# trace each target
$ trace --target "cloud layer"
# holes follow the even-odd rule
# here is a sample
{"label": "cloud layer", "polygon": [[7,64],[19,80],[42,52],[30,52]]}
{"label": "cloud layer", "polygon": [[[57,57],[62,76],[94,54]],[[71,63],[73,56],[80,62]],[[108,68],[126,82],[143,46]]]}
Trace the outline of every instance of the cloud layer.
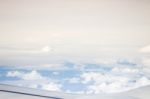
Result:
{"label": "cloud layer", "polygon": [[[11,84],[16,85],[41,89],[55,91],[60,91],[70,93],[84,93],[89,94],[108,93],[112,93],[125,91],[133,89],[142,86],[149,85],[150,83],[150,77],[148,71],[150,71],[150,68],[144,68],[140,66],[137,63],[136,66],[133,62],[131,65],[131,61],[123,60],[119,61],[118,63],[117,60],[113,67],[111,62],[111,65],[110,63],[106,65],[102,64],[80,64],[80,67],[83,66],[82,69],[78,68],[77,69],[77,64],[73,63],[66,63],[61,65],[68,67],[68,68],[68,69],[51,70],[53,69],[48,70],[38,69],[39,70],[25,69],[27,68],[21,69],[17,69],[17,68],[14,70],[9,67],[5,68],[6,70],[6,72],[2,74],[6,76],[1,76],[1,78],[6,78],[6,80],[1,80],[1,83]],[[118,64],[118,66],[115,65]]]}

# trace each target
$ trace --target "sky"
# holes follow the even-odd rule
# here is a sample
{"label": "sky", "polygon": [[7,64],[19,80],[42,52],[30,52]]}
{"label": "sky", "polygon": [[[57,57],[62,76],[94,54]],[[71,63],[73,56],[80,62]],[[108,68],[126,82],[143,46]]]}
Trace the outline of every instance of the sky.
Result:
{"label": "sky", "polygon": [[108,93],[119,92],[128,90],[150,84],[150,0],[0,0],[0,73],[0,83],[41,89],[71,93],[102,93],[100,92]]}

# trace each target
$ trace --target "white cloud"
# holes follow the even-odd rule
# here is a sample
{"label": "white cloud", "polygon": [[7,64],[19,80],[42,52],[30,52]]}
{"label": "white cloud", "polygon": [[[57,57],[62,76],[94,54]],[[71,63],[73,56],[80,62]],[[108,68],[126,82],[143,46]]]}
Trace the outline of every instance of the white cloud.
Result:
{"label": "white cloud", "polygon": [[48,46],[46,46],[42,48],[41,52],[48,52],[52,50],[53,49]]}
{"label": "white cloud", "polygon": [[25,87],[29,88],[33,88],[45,90],[54,91],[60,91],[58,92],[62,91],[61,87],[62,89],[62,85],[60,83],[56,82],[53,80],[48,80],[48,79],[43,81],[41,80],[11,80],[5,81],[2,83],[12,85]]}
{"label": "white cloud", "polygon": [[55,83],[51,82],[47,83],[46,83],[42,85],[42,89],[46,90],[55,91],[61,91],[61,89],[62,85],[60,84]]}
{"label": "white cloud", "polygon": [[23,74],[21,72],[17,71],[9,71],[6,76],[9,77],[21,77]]}
{"label": "white cloud", "polygon": [[139,87],[139,84],[141,86],[150,85],[150,79],[149,79],[146,77],[142,77],[138,79],[134,86],[135,87]]}
{"label": "white cloud", "polygon": [[127,82],[128,79],[125,77],[115,75],[111,74],[103,74],[99,72],[86,72],[88,73],[83,73],[81,76],[84,80],[85,83],[90,83],[88,82],[94,81],[96,83],[101,83],[105,82],[110,83],[114,81],[125,82]]}
{"label": "white cloud", "polygon": [[133,68],[121,67],[123,68],[119,67],[114,67],[112,70],[112,72],[115,72],[120,73],[118,72],[130,74],[131,73],[137,73],[141,71],[137,68]]}
{"label": "white cloud", "polygon": [[114,92],[120,87],[120,83],[112,83],[109,85],[106,83],[102,83],[100,84],[94,84],[89,86],[88,89],[87,93],[96,93],[94,94],[101,93],[105,93]]}
{"label": "white cloud", "polygon": [[[120,74],[118,75],[116,75],[112,72],[104,74],[97,72],[86,72],[81,75],[81,77],[83,80],[82,82],[85,84],[87,84],[87,89],[86,93],[111,93],[124,91],[128,90],[142,86],[150,84],[150,81],[145,75],[140,77],[136,77],[137,73],[137,72],[140,73],[140,72],[137,71],[139,70],[133,70],[133,71],[128,68],[128,70],[127,68],[123,74],[120,70],[119,71],[117,70],[118,73],[120,71]],[[129,74],[132,73],[132,76]]]}
{"label": "white cloud", "polygon": [[86,73],[83,73],[81,76],[81,78],[85,79],[81,82],[84,83],[85,83],[85,84],[93,80],[95,80],[95,81],[99,78],[103,76],[103,74],[94,72],[90,72]]}
{"label": "white cloud", "polygon": [[128,78],[122,77],[117,77],[115,78],[115,77],[111,79],[115,79],[111,81],[112,82],[106,82],[108,81],[101,82],[95,81],[95,83],[90,85],[89,87],[88,85],[88,90],[87,91],[91,93],[111,93],[123,91],[127,90],[129,88],[125,88],[125,87],[127,84]]}
{"label": "white cloud", "polygon": [[53,79],[50,79],[41,75],[41,74],[34,70],[32,71],[27,73],[23,72],[15,71],[9,71],[6,76],[9,77],[17,77],[21,79],[22,80],[10,81],[4,83],[8,83],[21,86],[26,87],[35,88],[39,88],[39,87],[44,90],[57,91],[61,91],[61,89],[62,85],[57,82]]}
{"label": "white cloud", "polygon": [[79,83],[80,82],[80,78],[74,77],[72,78],[70,78],[68,79],[69,83],[74,84],[75,83]]}
{"label": "white cloud", "polygon": [[55,72],[57,71],[53,72],[53,75],[59,75],[59,72]]}
{"label": "white cloud", "polygon": [[23,75],[22,78],[22,79],[27,80],[41,80],[45,79],[42,75],[41,77],[41,73],[40,75],[37,71],[31,71],[31,72]]}
{"label": "white cloud", "polygon": [[[10,70],[7,74],[7,76],[12,77],[17,77],[22,79],[23,80],[22,84],[21,82],[22,86],[25,86],[33,88],[39,88],[46,90],[58,91],[62,91],[62,89],[61,89],[64,83],[77,84],[85,86],[85,89],[82,89],[81,92],[90,93],[102,93],[100,92],[107,93],[111,93],[124,91],[128,90],[142,86],[150,84],[149,73],[147,72],[149,72],[145,66],[144,66],[143,70],[139,65],[133,66],[121,66],[123,65],[116,66],[116,62],[115,65],[108,70],[103,69],[105,70],[102,72],[96,71],[82,71],[78,76],[70,77],[68,79],[67,74],[65,77],[67,77],[67,78],[63,78],[63,80],[57,79],[57,81],[53,79],[51,79],[47,77],[42,76],[39,72],[34,70],[30,72],[11,71]],[[56,72],[52,72],[53,74],[61,77],[61,75],[59,73],[59,71],[54,71]],[[71,90],[71,88],[69,89],[64,89],[63,91],[68,90],[71,92],[77,93],[76,92]],[[50,66],[48,65],[44,65],[48,67]],[[55,65],[54,66],[55,68]]]}
{"label": "white cloud", "polygon": [[81,94],[85,94],[85,92],[83,91],[76,91],[66,90],[66,93],[70,93]]}
{"label": "white cloud", "polygon": [[24,80],[44,80],[45,79],[42,75],[37,72],[37,71],[34,70],[28,73],[21,72],[17,71],[9,71],[6,76],[9,77],[16,77],[20,78]]}

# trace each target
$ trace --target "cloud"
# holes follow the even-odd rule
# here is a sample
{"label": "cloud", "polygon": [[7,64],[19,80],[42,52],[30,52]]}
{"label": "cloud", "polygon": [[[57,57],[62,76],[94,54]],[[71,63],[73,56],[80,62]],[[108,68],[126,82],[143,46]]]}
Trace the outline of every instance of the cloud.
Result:
{"label": "cloud", "polygon": [[[125,72],[123,72],[115,68],[111,70],[113,71],[112,72],[103,74],[104,73],[96,72],[88,72],[82,73],[81,77],[82,79],[82,83],[86,84],[87,86],[86,94],[87,93],[112,93],[125,91],[142,86],[150,84],[150,80],[146,75],[140,76],[136,76],[139,75],[141,72],[139,70],[133,69],[133,70],[130,68],[126,68],[125,71],[123,70],[125,69],[121,70],[124,71]],[[114,73],[116,72],[120,72],[119,73],[119,76],[118,73]],[[132,74],[132,75],[130,74],[131,72]]]}
{"label": "cloud", "polygon": [[119,67],[114,67],[112,70],[112,72],[113,72],[117,73],[115,72],[120,73],[118,72],[129,74],[133,74],[131,73],[135,74],[133,73],[139,73],[141,71],[137,68],[133,68],[121,67],[123,68]]}
{"label": "cloud", "polygon": [[[88,89],[93,90],[93,94],[94,93],[102,91],[104,92],[115,89],[114,91],[122,90],[129,87],[131,88],[135,86],[131,86],[125,87],[129,84],[136,83],[139,78],[143,78],[139,75],[143,75],[148,79],[143,82],[148,82],[149,78],[141,72],[150,72],[145,68],[150,67],[150,61],[149,57],[150,49],[150,45],[144,46],[150,42],[149,23],[149,14],[146,10],[149,6],[150,2],[145,2],[149,0],[143,0],[141,7],[141,1],[129,2],[129,0],[120,1],[116,0],[112,2],[106,2],[103,0],[89,0],[88,2],[85,0],[73,0],[69,2],[65,2],[64,0],[60,0],[60,2],[49,0],[38,2],[26,1],[26,3],[16,2],[11,3],[3,0],[0,0],[0,4],[2,8],[0,10],[4,16],[4,18],[0,18],[0,23],[1,27],[0,32],[0,68],[4,68],[1,66],[9,66],[16,69],[33,70],[29,72],[15,71],[9,71],[7,74],[7,78],[12,77],[21,79],[22,83],[26,81],[27,86],[36,87],[42,87],[44,84],[50,87],[47,89],[54,88],[50,86],[54,86],[58,84],[57,88],[55,87],[54,89],[60,89],[58,82],[56,82],[47,77],[44,76],[35,70],[53,70],[65,72],[70,72],[63,75],[56,73],[52,76],[60,76],[59,83],[61,80],[69,77],[70,80],[65,80],[71,83],[80,83],[87,85]],[[145,69],[141,70],[137,68],[138,62],[130,61],[130,57],[132,60],[139,58],[139,63],[142,61],[143,64],[138,64]],[[63,64],[67,60],[71,60],[78,63],[72,64]],[[26,9],[26,13],[22,12],[19,10],[12,9],[10,8],[22,9]],[[74,71],[78,71],[82,74],[77,73],[79,77],[76,77]],[[143,59],[143,52],[148,58]],[[137,86],[144,85],[137,82]],[[143,46],[143,48],[140,48],[140,54],[139,51],[139,46]],[[90,66],[87,64],[95,64]],[[56,6],[52,4],[58,4]],[[40,10],[38,9],[40,4]],[[70,5],[68,6],[62,6],[64,5]],[[111,5],[108,8],[107,5]],[[74,12],[71,10],[76,10]]]}
{"label": "cloud", "polygon": [[21,79],[22,80],[17,80],[13,81],[9,80],[11,81],[7,81],[4,83],[8,83],[21,86],[26,87],[35,88],[39,88],[44,90],[57,91],[61,91],[61,89],[62,85],[57,82],[53,79],[53,80],[44,76],[43,76],[38,72],[34,70],[32,71],[27,73],[18,71],[11,71],[7,72],[6,76],[9,77],[17,77]]}
{"label": "cloud", "polygon": [[142,77],[138,79],[134,86],[135,88],[138,87],[140,86],[138,85],[142,86],[149,85],[150,83],[150,79],[149,79],[146,77]]}
{"label": "cloud", "polygon": [[[16,77],[21,79],[23,81],[18,82],[18,84],[22,84],[22,86],[44,89],[45,90],[62,91],[66,92],[67,91],[76,93],[76,91],[79,91],[87,93],[110,93],[126,91],[131,89],[150,84],[150,78],[148,69],[144,66],[145,67],[141,68],[143,66],[139,66],[139,64],[135,65],[131,64],[136,62],[126,60],[125,62],[121,60],[121,63],[118,64],[118,60],[117,59],[115,63],[114,61],[114,65],[110,63],[106,63],[111,65],[109,69],[103,68],[106,66],[99,63],[100,64],[90,64],[90,65],[86,63],[84,64],[80,64],[80,66],[84,65],[83,66],[84,69],[81,71],[72,67],[74,67],[76,63],[62,64],[60,64],[64,67],[65,65],[66,67],[71,69],[61,69],[61,71],[57,69],[53,71],[50,71],[50,74],[57,78],[51,78],[48,76],[43,76],[42,73],[44,72],[39,72],[35,70],[31,70],[30,72],[18,71],[8,71],[7,73],[7,77]],[[94,68],[90,71],[85,70],[89,66]],[[82,86],[81,90],[78,89],[81,89],[75,86],[77,86]],[[97,69],[103,69],[103,71],[96,70]],[[47,75],[49,74],[45,73],[43,73]],[[17,82],[11,81],[12,82],[16,83]],[[91,71],[94,70],[95,70],[96,71]]]}
{"label": "cloud", "polygon": [[53,75],[59,75],[59,72],[55,72],[57,71],[53,72]]}
{"label": "cloud", "polygon": [[53,49],[48,46],[46,46],[42,48],[41,52],[49,52]]}
{"label": "cloud", "polygon": [[124,59],[120,59],[118,60],[117,61],[118,66],[119,65],[128,66],[136,66],[137,64],[132,60]]}
{"label": "cloud", "polygon": [[106,93],[114,92],[119,91],[120,91],[122,87],[121,85],[127,82],[128,79],[124,77],[114,76],[108,74],[104,74],[97,72],[98,73],[94,72],[89,72],[87,73],[83,73],[81,77],[85,80],[83,80],[83,83],[88,84],[89,84],[87,87],[87,93],[103,93],[101,92]]}
{"label": "cloud", "polygon": [[42,84],[42,89],[46,90],[55,91],[59,91],[60,93],[62,85],[60,84],[55,83],[51,82],[48,82],[50,83]]}
{"label": "cloud", "polygon": [[140,52],[145,53],[150,53],[150,45],[148,45],[140,49]]}
{"label": "cloud", "polygon": [[9,77],[16,77],[20,78],[24,80],[41,80],[45,79],[42,75],[41,77],[41,73],[40,75],[37,71],[34,70],[28,73],[21,72],[17,71],[9,71],[6,76]]}
{"label": "cloud", "polygon": [[73,94],[71,93],[80,94],[84,94],[86,93],[82,90],[83,91],[75,91],[75,92],[70,90],[66,90],[66,93],[70,93]]}
{"label": "cloud", "polygon": [[79,83],[80,82],[80,78],[76,77],[75,77],[68,79],[69,83],[72,84]]}
{"label": "cloud", "polygon": [[22,75],[22,73],[18,71],[9,71],[6,76],[9,77],[21,77]]}
{"label": "cloud", "polygon": [[85,72],[87,73],[82,73],[81,78],[83,78],[83,79],[82,83],[86,83],[84,84],[90,83],[88,82],[95,80],[93,81],[97,81],[99,77],[100,79],[103,75],[104,74],[93,72]]}

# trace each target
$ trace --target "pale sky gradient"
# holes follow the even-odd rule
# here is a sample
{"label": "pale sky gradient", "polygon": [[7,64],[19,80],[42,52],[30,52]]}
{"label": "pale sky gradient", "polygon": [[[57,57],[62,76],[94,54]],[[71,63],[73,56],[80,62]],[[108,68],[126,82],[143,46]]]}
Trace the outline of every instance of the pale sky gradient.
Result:
{"label": "pale sky gradient", "polygon": [[141,58],[142,55],[139,50],[144,47],[150,45],[150,0],[0,0],[0,59],[0,65],[29,65],[48,64],[55,61],[57,62],[55,63],[69,59],[74,60],[88,61],[95,58],[113,58],[111,57],[120,58]]}

